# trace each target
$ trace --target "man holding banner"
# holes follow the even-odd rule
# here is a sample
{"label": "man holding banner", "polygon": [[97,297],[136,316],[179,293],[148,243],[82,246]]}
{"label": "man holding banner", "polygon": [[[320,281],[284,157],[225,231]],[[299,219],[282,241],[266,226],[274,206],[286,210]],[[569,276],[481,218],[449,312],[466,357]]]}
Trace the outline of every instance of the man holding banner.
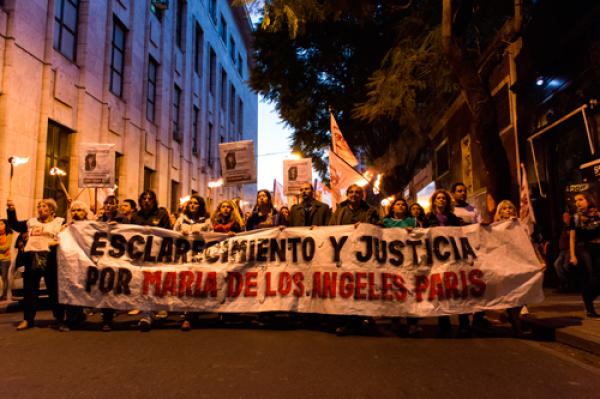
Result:
{"label": "man holding banner", "polygon": [[314,198],[314,190],[312,184],[309,182],[305,182],[300,187],[300,195],[301,203],[293,205],[290,211],[289,227],[302,226],[323,226],[328,225],[331,213],[328,205],[319,201]]}

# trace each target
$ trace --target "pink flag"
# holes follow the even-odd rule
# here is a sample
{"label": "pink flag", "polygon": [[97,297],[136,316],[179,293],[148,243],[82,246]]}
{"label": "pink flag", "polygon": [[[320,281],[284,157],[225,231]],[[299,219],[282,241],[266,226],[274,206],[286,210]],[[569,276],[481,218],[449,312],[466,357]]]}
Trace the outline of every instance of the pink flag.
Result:
{"label": "pink flag", "polygon": [[281,206],[286,206],[287,204],[286,197],[283,193],[283,185],[280,183],[275,179],[274,178],[273,189],[273,198],[272,200],[274,205],[276,209],[280,209]]}
{"label": "pink flag", "polygon": [[355,170],[352,166],[347,163],[333,151],[328,151],[329,156],[330,180],[331,194],[335,203],[341,202],[343,198],[343,191],[352,184],[364,184],[368,183],[368,180]]}
{"label": "pink flag", "polygon": [[332,148],[335,153],[347,163],[354,168],[357,164],[358,166],[358,161],[354,155],[348,144],[344,138],[332,113],[330,112],[331,133],[332,141]]}
{"label": "pink flag", "polygon": [[530,198],[529,188],[527,176],[526,171],[523,164],[521,164],[521,173],[520,196],[520,203],[519,216],[522,224],[524,224],[530,235],[534,232],[534,224],[536,223],[535,216],[532,206]]}

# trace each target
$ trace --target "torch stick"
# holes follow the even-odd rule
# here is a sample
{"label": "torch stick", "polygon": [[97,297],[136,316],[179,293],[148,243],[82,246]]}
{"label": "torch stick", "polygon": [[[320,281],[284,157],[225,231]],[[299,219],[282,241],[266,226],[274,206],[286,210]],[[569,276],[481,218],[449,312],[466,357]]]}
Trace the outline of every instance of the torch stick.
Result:
{"label": "torch stick", "polygon": [[55,167],[51,168],[50,171],[50,175],[56,176],[59,182],[61,188],[67,200],[67,201],[71,202],[72,200],[63,182],[62,181],[61,176],[65,176],[67,174],[64,171],[55,166]]}

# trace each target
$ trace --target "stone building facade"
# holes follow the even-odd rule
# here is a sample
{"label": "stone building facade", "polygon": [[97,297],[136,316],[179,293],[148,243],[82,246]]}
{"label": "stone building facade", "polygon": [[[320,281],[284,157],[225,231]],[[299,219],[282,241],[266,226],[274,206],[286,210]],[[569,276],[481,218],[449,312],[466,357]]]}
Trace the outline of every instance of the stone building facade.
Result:
{"label": "stone building facade", "polygon": [[78,148],[81,143],[112,143],[116,149],[115,161],[117,192],[119,198],[135,198],[145,188],[155,189],[161,206],[176,207],[180,197],[195,192],[213,199],[239,196],[252,202],[256,189],[255,185],[215,189],[211,194],[206,184],[220,176],[218,145],[222,141],[257,140],[258,97],[245,82],[249,76],[251,24],[246,8],[233,6],[228,0],[27,0],[0,0],[0,156],[7,161],[10,156],[29,157],[29,163],[15,168],[11,187],[9,162],[0,162],[0,201],[4,202],[11,190],[21,216],[29,215],[34,209],[36,199],[49,196],[56,198],[63,213],[67,204],[56,177],[48,175],[52,165],[67,171],[64,182],[71,197],[93,202],[93,196],[78,189],[77,167],[79,160]]}

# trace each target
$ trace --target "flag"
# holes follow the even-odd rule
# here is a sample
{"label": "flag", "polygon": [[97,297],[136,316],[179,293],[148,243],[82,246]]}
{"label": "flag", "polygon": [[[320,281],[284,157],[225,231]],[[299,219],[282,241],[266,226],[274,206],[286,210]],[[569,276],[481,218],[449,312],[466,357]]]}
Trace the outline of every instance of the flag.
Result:
{"label": "flag", "polygon": [[354,155],[348,144],[344,138],[332,113],[330,111],[330,116],[332,144],[332,148],[335,153],[348,164],[352,167],[358,166],[358,161]]}
{"label": "flag", "polygon": [[355,170],[352,166],[347,163],[333,151],[328,151],[329,156],[330,180],[331,194],[335,203],[341,202],[343,197],[341,192],[352,184],[358,184],[363,185],[368,183],[368,180]]}
{"label": "flag", "polygon": [[535,216],[532,206],[530,198],[529,188],[527,176],[525,168],[521,162],[521,173],[520,196],[520,203],[519,216],[521,221],[525,226],[530,236],[534,230],[534,224],[536,223]]}
{"label": "flag", "polygon": [[272,201],[274,206],[276,209],[280,209],[282,206],[286,206],[287,202],[284,193],[283,185],[280,183],[275,179],[274,178],[273,187],[273,197]]}

